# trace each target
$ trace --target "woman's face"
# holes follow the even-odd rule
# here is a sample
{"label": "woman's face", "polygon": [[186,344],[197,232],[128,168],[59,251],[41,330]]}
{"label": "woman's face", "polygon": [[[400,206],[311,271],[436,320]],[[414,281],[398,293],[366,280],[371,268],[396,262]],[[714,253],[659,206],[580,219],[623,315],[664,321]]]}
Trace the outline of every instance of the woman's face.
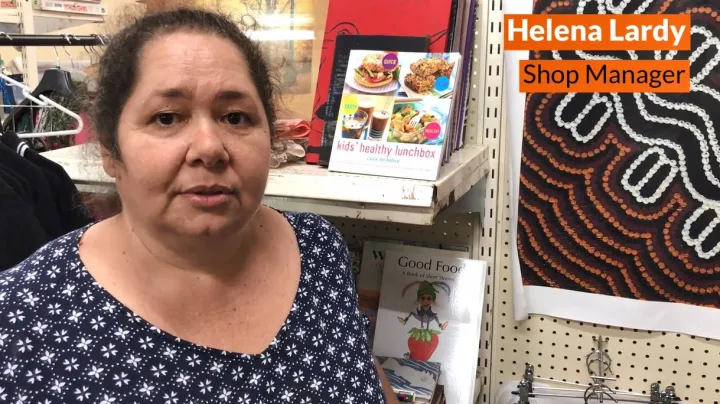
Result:
{"label": "woman's face", "polygon": [[118,141],[121,158],[104,157],[105,170],[115,178],[123,206],[123,212],[138,226],[149,226],[161,231],[198,235],[237,230],[249,222],[262,200],[269,171],[270,147],[269,125],[245,58],[233,43],[215,35],[192,32],[176,32],[158,36],[149,42],[141,52],[136,85],[121,114],[118,132]]}

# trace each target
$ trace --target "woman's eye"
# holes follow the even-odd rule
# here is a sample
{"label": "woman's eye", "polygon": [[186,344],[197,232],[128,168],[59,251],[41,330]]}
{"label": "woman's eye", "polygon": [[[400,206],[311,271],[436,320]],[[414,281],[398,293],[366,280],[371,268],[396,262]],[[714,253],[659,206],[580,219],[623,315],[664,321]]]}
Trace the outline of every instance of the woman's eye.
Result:
{"label": "woman's eye", "polygon": [[223,119],[229,124],[234,126],[239,125],[244,125],[249,124],[250,120],[246,114],[239,112],[233,112],[225,115]]}
{"label": "woman's eye", "polygon": [[170,113],[162,113],[155,116],[155,121],[163,126],[169,126],[175,123],[176,117],[174,114]]}

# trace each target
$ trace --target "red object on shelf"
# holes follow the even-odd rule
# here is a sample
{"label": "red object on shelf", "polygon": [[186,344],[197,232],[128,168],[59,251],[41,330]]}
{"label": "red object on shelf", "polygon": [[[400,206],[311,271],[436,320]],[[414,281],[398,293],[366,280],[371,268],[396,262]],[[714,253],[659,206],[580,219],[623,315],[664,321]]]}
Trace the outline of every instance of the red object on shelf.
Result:
{"label": "red object on shelf", "polygon": [[[365,35],[424,36],[430,37],[430,52],[446,53],[452,0],[379,0],[347,1],[334,0],[329,3],[317,84],[315,95],[306,163],[317,164],[319,159],[318,148],[322,145],[323,131],[325,124],[325,107],[330,89],[335,47],[335,40],[338,35]],[[400,23],[405,20],[410,23]]]}

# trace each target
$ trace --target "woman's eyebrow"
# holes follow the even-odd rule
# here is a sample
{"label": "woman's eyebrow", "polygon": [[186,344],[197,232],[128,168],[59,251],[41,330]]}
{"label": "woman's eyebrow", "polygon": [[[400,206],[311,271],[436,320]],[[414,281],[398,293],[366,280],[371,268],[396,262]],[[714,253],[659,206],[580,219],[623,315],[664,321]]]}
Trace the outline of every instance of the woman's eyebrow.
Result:
{"label": "woman's eyebrow", "polygon": [[[257,106],[250,92],[239,90],[223,90],[214,95],[214,101],[223,103],[234,102],[241,102],[250,108],[257,109]],[[194,96],[192,90],[184,87],[172,87],[170,88],[158,89],[151,94],[150,99],[177,100],[192,100]]]}
{"label": "woman's eyebrow", "polygon": [[237,90],[223,90],[216,95],[215,99],[221,101],[228,101],[247,100],[251,100],[251,96],[248,92]]}
{"label": "woman's eyebrow", "polygon": [[169,99],[192,99],[192,92],[187,89],[179,87],[175,87],[171,88],[161,89],[156,91],[152,93],[152,97],[157,97]]}

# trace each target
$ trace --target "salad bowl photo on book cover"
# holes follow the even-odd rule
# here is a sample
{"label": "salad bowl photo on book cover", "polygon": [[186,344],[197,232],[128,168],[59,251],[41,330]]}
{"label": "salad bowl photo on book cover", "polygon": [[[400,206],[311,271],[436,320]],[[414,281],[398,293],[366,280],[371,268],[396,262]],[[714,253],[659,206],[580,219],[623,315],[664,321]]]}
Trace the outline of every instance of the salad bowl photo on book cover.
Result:
{"label": "salad bowl photo on book cover", "polygon": [[445,101],[440,101],[436,104],[434,99],[424,99],[415,98],[413,99],[396,99],[392,111],[388,133],[387,141],[393,143],[436,145],[442,145],[445,139],[446,132],[442,131],[435,137],[428,137],[426,128],[436,126],[447,128],[448,120]]}

